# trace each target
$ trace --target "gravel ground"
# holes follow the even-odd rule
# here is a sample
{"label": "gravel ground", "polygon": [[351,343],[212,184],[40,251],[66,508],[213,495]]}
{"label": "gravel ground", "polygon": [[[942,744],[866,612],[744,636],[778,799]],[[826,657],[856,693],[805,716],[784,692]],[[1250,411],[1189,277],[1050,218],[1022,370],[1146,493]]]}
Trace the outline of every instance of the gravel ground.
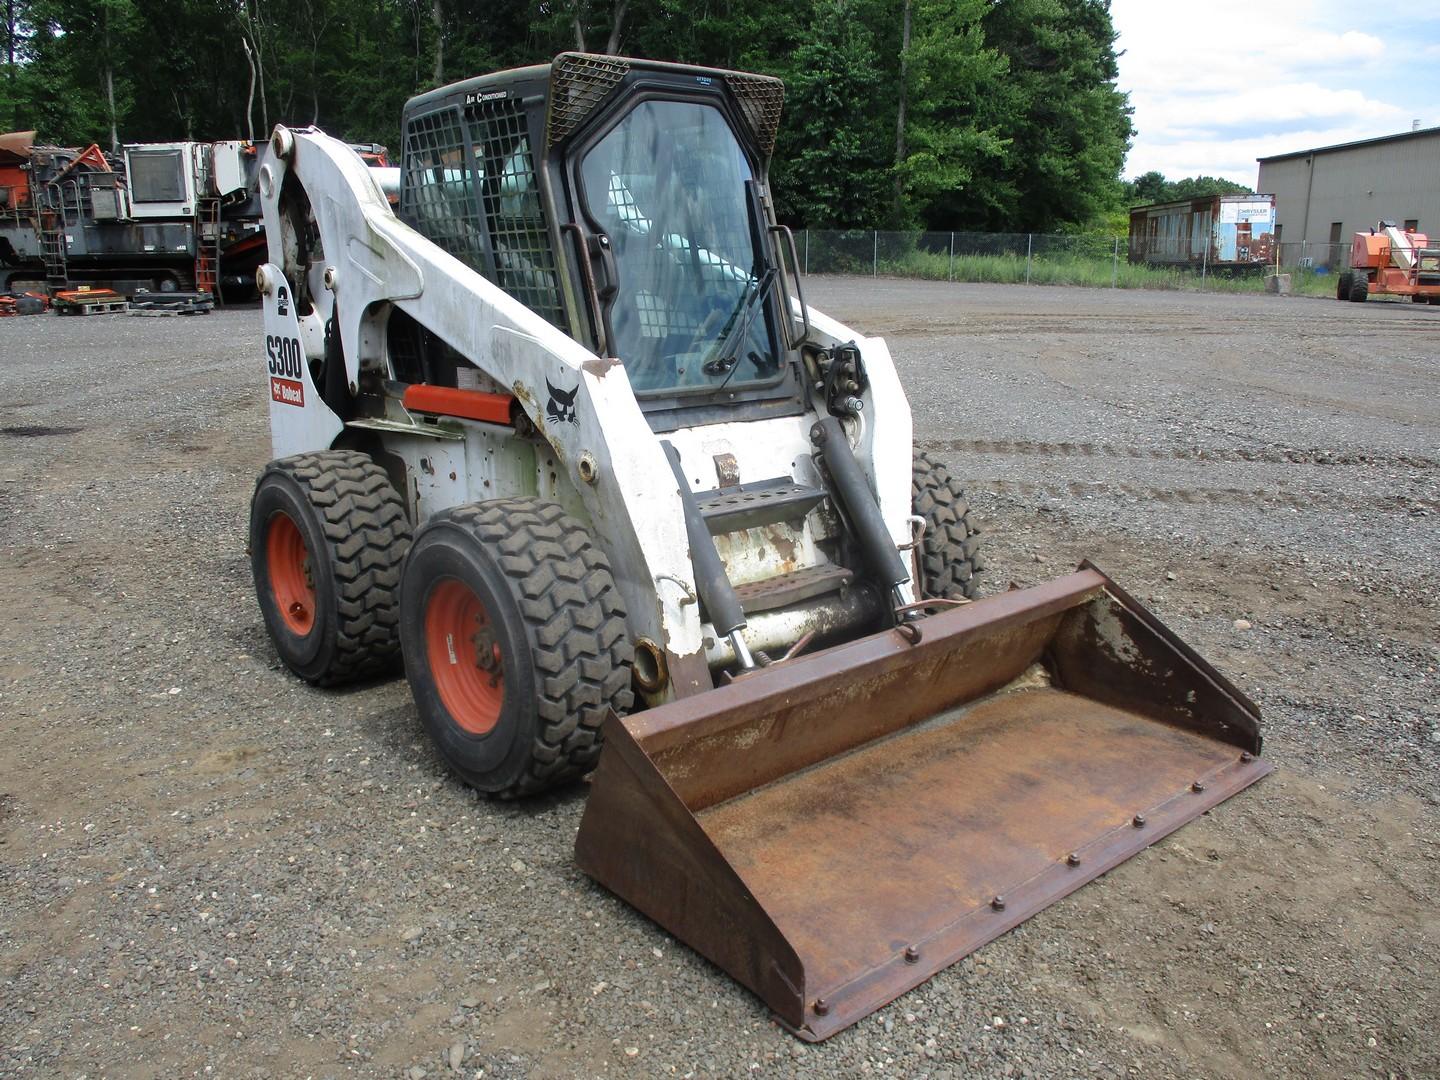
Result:
{"label": "gravel ground", "polygon": [[584,788],[516,806],[485,803],[448,776],[422,737],[402,680],[333,693],[307,689],[280,669],[259,622],[243,546],[249,490],[268,453],[257,311],[228,311],[197,319],[29,318],[0,325],[0,737],[0,1076],[308,1076],[881,1075],[1017,1077],[1400,1077],[1440,1074],[1440,976],[1437,626],[1440,622],[1440,312],[1398,304],[814,278],[807,287],[817,305],[890,342],[916,407],[917,439],[969,479],[987,528],[991,589],[1043,580],[1090,556],[1259,701],[1276,774],[826,1044],[807,1047],[778,1029],[747,992],[582,877],[570,859]]}

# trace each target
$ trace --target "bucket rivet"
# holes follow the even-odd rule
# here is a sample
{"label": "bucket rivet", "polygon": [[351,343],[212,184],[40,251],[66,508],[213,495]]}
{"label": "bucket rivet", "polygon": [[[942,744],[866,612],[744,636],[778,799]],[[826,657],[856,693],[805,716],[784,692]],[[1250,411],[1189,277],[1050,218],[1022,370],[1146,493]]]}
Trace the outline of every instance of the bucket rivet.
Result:
{"label": "bucket rivet", "polygon": [[815,1000],[813,1004],[813,1010],[817,1016],[824,1016],[828,1014],[830,1010],[829,1004],[825,999],[821,998]]}
{"label": "bucket rivet", "polygon": [[906,948],[904,952],[904,958],[907,963],[916,963],[920,958],[920,951],[917,946],[911,945]]}
{"label": "bucket rivet", "polygon": [[1244,751],[1240,756],[1241,762],[1248,763],[1254,760],[1254,755],[1248,751]]}
{"label": "bucket rivet", "polygon": [[1142,814],[1136,814],[1132,819],[1132,825],[1136,828],[1143,828],[1146,823],[1146,817]]}
{"label": "bucket rivet", "polygon": [[1205,791],[1205,783],[1200,780],[1196,780],[1191,784],[1192,791],[1199,793]]}
{"label": "bucket rivet", "polygon": [[1078,853],[1072,852],[1067,857],[1067,864],[1072,867],[1079,866],[1082,860]]}
{"label": "bucket rivet", "polygon": [[996,895],[991,901],[991,908],[997,911],[1003,911],[1006,905],[1004,897],[1000,895]]}

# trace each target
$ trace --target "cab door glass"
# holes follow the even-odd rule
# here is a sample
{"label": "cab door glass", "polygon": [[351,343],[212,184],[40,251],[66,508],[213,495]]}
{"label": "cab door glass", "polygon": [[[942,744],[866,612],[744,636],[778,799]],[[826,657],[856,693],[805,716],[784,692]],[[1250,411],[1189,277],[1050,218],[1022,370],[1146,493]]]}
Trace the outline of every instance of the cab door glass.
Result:
{"label": "cab door glass", "polygon": [[586,153],[579,167],[583,205],[590,222],[608,238],[613,255],[616,292],[609,311],[613,352],[625,363],[633,388],[641,395],[736,388],[774,381],[780,375],[781,357],[766,295],[771,277],[754,245],[746,184],[753,174],[741,148],[720,111],[711,106],[692,102],[642,101]]}

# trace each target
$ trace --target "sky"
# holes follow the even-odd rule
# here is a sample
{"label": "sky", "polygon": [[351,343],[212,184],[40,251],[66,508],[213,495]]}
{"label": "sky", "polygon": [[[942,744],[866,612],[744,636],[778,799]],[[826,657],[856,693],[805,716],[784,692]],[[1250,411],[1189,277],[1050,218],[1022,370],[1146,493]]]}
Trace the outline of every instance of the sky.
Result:
{"label": "sky", "polygon": [[1259,174],[1255,158],[1407,131],[1418,118],[1421,127],[1440,127],[1440,2],[1421,0],[1396,4],[1303,0],[1111,0],[1112,17],[1118,34],[1119,88],[1130,95],[1135,133],[1124,172],[1128,178],[1156,169],[1170,179],[1201,175],[1221,176],[1253,187]]}

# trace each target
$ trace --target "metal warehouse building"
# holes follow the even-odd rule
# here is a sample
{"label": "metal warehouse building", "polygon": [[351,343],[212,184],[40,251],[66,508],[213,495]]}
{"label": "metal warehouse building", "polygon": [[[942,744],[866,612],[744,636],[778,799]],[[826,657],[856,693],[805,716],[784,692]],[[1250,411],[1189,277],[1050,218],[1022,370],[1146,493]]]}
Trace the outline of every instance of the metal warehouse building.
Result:
{"label": "metal warehouse building", "polygon": [[1319,265],[1330,265],[1332,252],[1348,251],[1351,236],[1383,219],[1435,236],[1440,234],[1440,126],[1390,136],[1260,158],[1257,190],[1275,193],[1277,218],[1275,241],[1293,252],[1291,245],[1304,243],[1303,254]]}

